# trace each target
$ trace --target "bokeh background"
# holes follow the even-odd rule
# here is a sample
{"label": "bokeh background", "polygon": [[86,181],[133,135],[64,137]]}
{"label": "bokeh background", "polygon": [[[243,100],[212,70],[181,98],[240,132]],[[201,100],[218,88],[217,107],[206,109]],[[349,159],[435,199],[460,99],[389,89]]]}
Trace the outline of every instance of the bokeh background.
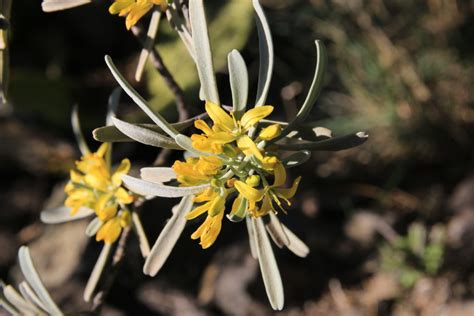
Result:
{"label": "bokeh background", "polygon": [[[285,288],[286,306],[282,315],[474,315],[474,156],[474,1],[464,0],[261,0],[271,27],[275,48],[275,69],[268,102],[277,108],[275,118],[292,119],[305,96],[314,72],[316,38],[327,44],[329,58],[324,88],[309,121],[331,129],[334,135],[366,130],[371,137],[363,146],[340,152],[315,152],[310,162],[291,171],[292,178],[302,174],[304,179],[288,215],[282,215],[282,220],[312,248],[309,256],[301,260],[285,250],[275,249]],[[56,13],[42,13],[39,1],[14,1],[11,23],[9,99],[14,111],[0,118],[0,278],[15,284],[19,275],[15,260],[19,245],[29,244],[36,265],[54,299],[68,312],[88,311],[82,299],[82,290],[102,246],[84,236],[85,221],[47,227],[38,220],[41,209],[61,203],[63,184],[79,154],[70,125],[71,106],[78,103],[81,120],[91,147],[98,147],[90,131],[103,125],[107,98],[116,85],[102,58],[109,53],[132,83],[140,45],[125,28],[123,19],[107,14],[108,1],[98,1],[83,7]],[[101,312],[105,315],[271,315],[256,261],[250,258],[245,226],[226,222],[214,247],[204,251],[188,237],[198,224],[191,221],[159,276],[150,279],[141,273],[143,263],[135,236],[128,241],[125,258]],[[235,0],[229,1],[205,0],[222,102],[231,103],[225,58],[232,48],[240,49],[248,65],[253,97],[255,93],[258,70],[258,43],[251,1]],[[196,72],[183,47],[168,25],[161,23],[156,46],[186,94],[186,101],[195,114],[204,110],[197,97],[198,85]],[[172,121],[177,117],[171,93],[151,66],[142,82],[134,85],[154,106]],[[146,204],[141,214],[149,240],[153,242],[169,216],[175,200],[159,199]],[[129,142],[115,147],[114,158],[129,157],[136,168],[152,164],[159,150]],[[128,98],[121,99],[120,115],[129,121],[146,122],[146,118]]]}

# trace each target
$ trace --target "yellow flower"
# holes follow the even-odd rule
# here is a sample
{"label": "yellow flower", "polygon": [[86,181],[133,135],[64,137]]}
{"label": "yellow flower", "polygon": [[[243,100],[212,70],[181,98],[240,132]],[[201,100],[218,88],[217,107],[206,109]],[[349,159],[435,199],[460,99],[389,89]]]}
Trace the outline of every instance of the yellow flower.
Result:
{"label": "yellow flower", "polygon": [[130,160],[124,159],[113,174],[104,158],[109,148],[108,143],[103,143],[96,152],[84,155],[81,160],[76,162],[77,170],[70,170],[70,180],[66,186],[65,191],[68,196],[64,204],[71,208],[71,215],[74,216],[81,207],[86,207],[95,211],[96,215],[104,224],[97,234],[97,239],[110,241],[117,239],[113,237],[117,231],[115,223],[117,219],[121,219],[117,215],[121,206],[129,204],[134,201],[134,197],[126,190],[122,186],[122,182],[121,177],[129,172],[130,168]]}
{"label": "yellow flower", "polygon": [[201,151],[217,154],[222,154],[224,145],[237,141],[237,145],[247,156],[255,155],[257,159],[262,159],[261,154],[254,142],[245,134],[261,120],[270,115],[273,110],[272,106],[267,105],[251,109],[244,114],[240,120],[236,120],[233,114],[229,114],[223,110],[220,106],[210,102],[206,102],[205,107],[208,114],[214,124],[211,129],[204,120],[197,120],[194,126],[204,132],[204,135],[192,135],[191,138],[193,147]]}
{"label": "yellow flower", "polygon": [[107,244],[111,244],[115,242],[118,238],[123,228],[128,227],[131,223],[131,215],[129,211],[123,211],[120,215],[109,220],[103,224],[96,234],[96,241],[103,241]]}
{"label": "yellow flower", "polygon": [[[187,158],[185,162],[177,161],[172,165],[178,181],[182,186],[197,186],[209,183],[209,187],[194,196],[193,201],[197,206],[186,215],[186,219],[192,220],[206,214],[205,220],[192,235],[192,239],[200,239],[200,245],[204,248],[210,247],[215,241],[221,229],[227,198],[233,198],[231,211],[227,216],[230,220],[235,222],[240,221],[247,216],[258,217],[263,216],[271,212],[277,213],[273,205],[277,204],[279,208],[283,210],[281,200],[290,205],[289,199],[293,197],[299,184],[300,178],[296,179],[290,188],[283,188],[286,181],[286,171],[277,154],[265,150],[266,141],[273,139],[281,133],[281,128],[279,124],[272,124],[261,130],[256,139],[257,124],[274,110],[272,106],[258,107],[245,112],[239,120],[231,113],[229,114],[219,106],[210,102],[206,102],[206,110],[214,125],[210,126],[203,120],[195,120],[195,127],[204,133],[191,135],[192,146],[199,151],[215,154],[217,156]],[[273,178],[273,185],[269,185],[266,177]]]}
{"label": "yellow flower", "polygon": [[145,15],[152,9],[154,5],[160,5],[163,12],[167,9],[167,0],[115,0],[113,4],[109,8],[109,13],[114,15],[118,14],[120,16],[126,16],[126,25],[127,31],[133,26]]}

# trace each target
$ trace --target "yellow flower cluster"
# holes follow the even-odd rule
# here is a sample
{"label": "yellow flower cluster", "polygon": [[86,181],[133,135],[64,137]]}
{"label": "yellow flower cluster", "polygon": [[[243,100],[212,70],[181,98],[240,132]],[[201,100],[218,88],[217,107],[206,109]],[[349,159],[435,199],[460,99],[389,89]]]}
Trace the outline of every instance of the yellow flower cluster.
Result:
{"label": "yellow flower cluster", "polygon": [[[201,203],[186,216],[188,220],[193,219],[207,212],[205,222],[190,236],[194,239],[200,238],[200,245],[204,248],[210,247],[215,241],[221,229],[227,198],[232,196],[233,200],[231,212],[226,216],[233,221],[240,221],[247,216],[258,217],[263,216],[271,212],[277,213],[276,206],[283,211],[282,201],[290,205],[289,199],[294,196],[301,178],[297,178],[289,189],[284,187],[287,178],[286,171],[278,156],[265,150],[266,142],[278,136],[282,130],[279,124],[273,124],[264,128],[254,137],[256,124],[268,116],[273,110],[272,106],[262,106],[251,109],[238,118],[233,113],[229,114],[218,105],[206,102],[206,111],[213,122],[212,128],[203,120],[195,121],[195,126],[204,133],[191,135],[192,145],[195,149],[209,154],[209,156],[191,157],[184,162],[176,161],[173,166],[178,181],[183,186],[193,186],[205,184],[211,184],[208,188],[195,196],[194,203]],[[268,180],[273,178],[273,184],[270,185]]]}
{"label": "yellow flower cluster", "polygon": [[165,11],[167,8],[167,0],[115,0],[113,4],[109,8],[109,13],[114,15],[118,14],[120,16],[126,16],[126,28],[129,30],[133,26],[145,15],[152,9],[154,5],[160,5],[162,11]]}
{"label": "yellow flower cluster", "polygon": [[108,149],[108,143],[104,143],[99,148],[97,152],[84,155],[81,160],[76,162],[76,166],[77,170],[70,170],[70,180],[65,187],[65,191],[68,196],[64,204],[71,208],[71,215],[74,216],[81,207],[86,207],[95,211],[97,217],[103,223],[96,235],[96,240],[111,243],[115,242],[121,233],[122,228],[129,226],[131,222],[131,215],[129,211],[125,210],[121,210],[123,205],[129,204],[134,201],[134,197],[123,188],[121,176],[127,174],[130,168],[130,160],[124,159],[112,175],[110,168],[104,158]]}

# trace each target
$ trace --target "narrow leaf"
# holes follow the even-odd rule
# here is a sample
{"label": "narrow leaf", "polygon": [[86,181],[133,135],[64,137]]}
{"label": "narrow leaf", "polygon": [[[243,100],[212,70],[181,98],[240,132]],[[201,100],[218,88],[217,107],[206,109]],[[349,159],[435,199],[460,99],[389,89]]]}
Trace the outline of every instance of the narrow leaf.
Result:
{"label": "narrow leaf", "polygon": [[131,124],[114,117],[112,120],[114,124],[121,132],[137,142],[148,145],[161,148],[178,149],[182,149],[172,138],[165,136],[159,133],[153,131],[149,129],[144,128],[137,125]]}
{"label": "narrow leaf", "polygon": [[245,111],[248,98],[248,88],[249,84],[248,79],[248,73],[246,65],[244,60],[241,55],[237,50],[233,50],[228,56],[228,64],[233,104],[233,112],[237,119],[241,118],[241,117]]}
{"label": "narrow leaf", "polygon": [[359,145],[363,143],[368,139],[368,135],[364,132],[358,132],[358,133],[337,137],[332,138],[324,140],[318,142],[298,141],[286,144],[277,144],[280,149],[291,151],[307,150],[316,151],[335,151],[348,149]]}
{"label": "narrow leaf", "polygon": [[249,244],[251,252],[251,254],[254,259],[258,259],[257,248],[255,241],[255,234],[252,222],[252,220],[248,215],[246,218],[246,223],[249,240]]}
{"label": "narrow leaf", "polygon": [[88,225],[86,228],[85,233],[88,237],[93,237],[102,226],[104,223],[97,217],[95,217]]}
{"label": "narrow leaf", "polygon": [[160,184],[176,179],[177,176],[173,169],[168,167],[150,167],[146,168],[142,168],[140,171],[140,176],[143,180],[155,183],[160,183]]}
{"label": "narrow leaf", "polygon": [[171,137],[174,138],[178,133],[174,127],[165,120],[162,116],[157,113],[154,113],[146,102],[130,84],[129,84],[118,70],[110,57],[111,56],[105,56],[106,63],[113,75],[116,80],[122,88],[129,96],[155,123],[163,129],[163,131]]}
{"label": "narrow leaf", "polygon": [[152,48],[155,41],[156,36],[161,17],[161,12],[157,6],[153,11],[150,22],[148,27],[147,36],[143,45],[139,58],[135,74],[135,81],[140,82],[149,56]]}
{"label": "narrow leaf", "polygon": [[62,206],[57,208],[44,210],[40,213],[40,219],[43,223],[50,224],[55,224],[67,222],[76,220],[84,218],[91,215],[95,212],[90,209],[85,207],[81,207],[75,215],[71,217],[71,208],[64,206]]}
{"label": "narrow leaf", "polygon": [[31,288],[27,282],[23,281],[18,286],[19,289],[22,296],[29,302],[33,305],[40,307],[43,311],[47,311],[46,307],[45,307],[41,301]]}
{"label": "narrow leaf", "polygon": [[252,218],[252,223],[255,234],[254,236],[258,257],[259,264],[267,295],[271,305],[274,310],[282,310],[284,303],[284,295],[283,286],[280,274],[269,239],[264,226],[262,218]]}
{"label": "narrow leaf", "polygon": [[77,105],[74,105],[71,114],[71,123],[74,135],[79,148],[81,153],[83,156],[91,152],[84,137],[81,127],[78,113],[78,109]]}
{"label": "narrow leaf", "polygon": [[44,286],[36,270],[32,261],[28,247],[22,246],[19,250],[18,256],[19,260],[20,267],[26,280],[35,292],[49,313],[53,315],[62,315],[62,313],[50,296],[48,292]]}
{"label": "narrow leaf", "polygon": [[38,314],[39,310],[33,305],[31,304],[22,297],[11,285],[8,285],[3,288],[3,294],[7,300],[21,312],[21,314],[27,315],[31,315]]}
{"label": "narrow leaf", "polygon": [[64,10],[87,4],[92,2],[92,0],[43,0],[42,5],[42,10],[45,12],[52,12],[57,11]]}
{"label": "narrow leaf", "polygon": [[311,152],[306,150],[304,150],[292,154],[282,159],[282,163],[283,163],[285,167],[289,168],[297,166],[302,164],[309,160],[311,157]]}
{"label": "narrow leaf", "polygon": [[104,243],[104,245],[102,249],[98,259],[92,271],[84,290],[83,297],[86,302],[89,302],[94,292],[107,262],[110,252],[112,245]]}
{"label": "narrow leaf", "polygon": [[183,197],[177,208],[174,209],[173,215],[167,223],[160,234],[151,251],[150,254],[146,260],[143,270],[144,273],[151,276],[155,276],[159,271],[169,256],[184,228],[186,223],[185,215],[190,211],[193,205],[193,195]]}
{"label": "narrow leaf", "polygon": [[296,255],[303,258],[307,256],[309,254],[310,250],[306,244],[300,239],[289,229],[284,225],[282,224],[283,229],[288,237],[289,239],[289,243],[286,247]]}
{"label": "narrow leaf", "polygon": [[316,50],[317,58],[315,72],[312,83],[308,92],[308,94],[302,106],[296,116],[282,131],[279,137],[278,137],[271,141],[274,142],[286,136],[307,118],[313,107],[322,89],[323,82],[327,59],[326,51],[325,47],[321,41],[317,40],[315,42],[316,46]]}
{"label": "narrow leaf", "polygon": [[264,12],[258,0],[253,0],[253,4],[257,17],[256,21],[259,41],[259,47],[260,61],[257,94],[255,106],[261,106],[265,104],[269,89],[273,70],[274,59],[273,44],[269,25]]}
{"label": "narrow leaf", "polygon": [[[134,140],[124,134],[116,127],[113,125],[111,126],[105,126],[97,128],[93,131],[93,136],[95,140],[102,142],[130,142]],[[203,113],[199,115],[184,121],[171,124],[176,130],[180,131],[193,125],[195,120],[204,119],[208,117],[207,113]],[[134,125],[151,130],[164,135],[164,131],[158,126],[154,124],[132,124]]]}
{"label": "narrow leaf", "polygon": [[123,175],[122,179],[126,186],[132,191],[138,194],[145,196],[156,196],[173,198],[186,196],[192,194],[198,193],[209,187],[209,184],[202,185],[198,186],[186,187],[180,187],[164,185],[159,184],[146,181],[126,175]]}
{"label": "narrow leaf", "polygon": [[143,257],[146,258],[150,253],[150,246],[147,238],[141,221],[140,218],[136,212],[132,212],[132,218],[134,230],[136,233],[139,240],[140,251],[141,251]]}
{"label": "narrow leaf", "polygon": [[277,217],[274,213],[270,212],[269,215],[269,221],[265,226],[272,239],[279,248],[283,248],[285,246],[289,245],[290,241],[283,228],[283,226]]}
{"label": "narrow leaf", "polygon": [[195,60],[203,94],[205,100],[212,102],[216,104],[220,104],[220,102],[214,71],[211,48],[209,39],[203,2],[202,0],[194,0],[189,2],[189,11],[193,44],[195,52]]}
{"label": "narrow leaf", "polygon": [[122,90],[119,86],[113,90],[108,99],[108,106],[106,118],[106,125],[109,126],[113,126],[113,122],[112,120],[116,115],[120,101]]}

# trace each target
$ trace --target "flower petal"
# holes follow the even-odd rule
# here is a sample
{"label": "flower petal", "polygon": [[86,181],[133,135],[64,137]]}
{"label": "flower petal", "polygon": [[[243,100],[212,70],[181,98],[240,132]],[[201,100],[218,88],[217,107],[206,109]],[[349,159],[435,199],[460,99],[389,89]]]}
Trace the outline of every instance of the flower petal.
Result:
{"label": "flower petal", "polygon": [[272,113],[273,109],[273,106],[267,105],[259,107],[257,107],[252,109],[248,111],[243,115],[241,120],[241,124],[244,130],[246,131],[252,127],[260,121]]}
{"label": "flower petal", "polygon": [[251,202],[253,202],[260,201],[263,197],[264,193],[263,190],[258,190],[254,188],[253,188],[244,182],[240,181],[235,181],[234,185],[238,192]]}
{"label": "flower petal", "polygon": [[256,145],[250,137],[246,135],[240,137],[237,141],[237,145],[242,151],[246,156],[255,156],[258,160],[262,160],[263,156],[260,151],[257,147]]}
{"label": "flower petal", "polygon": [[211,102],[207,101],[205,105],[206,112],[207,112],[214,123],[216,125],[220,127],[229,132],[231,132],[235,127],[234,121],[231,116],[224,111],[220,106]]}

